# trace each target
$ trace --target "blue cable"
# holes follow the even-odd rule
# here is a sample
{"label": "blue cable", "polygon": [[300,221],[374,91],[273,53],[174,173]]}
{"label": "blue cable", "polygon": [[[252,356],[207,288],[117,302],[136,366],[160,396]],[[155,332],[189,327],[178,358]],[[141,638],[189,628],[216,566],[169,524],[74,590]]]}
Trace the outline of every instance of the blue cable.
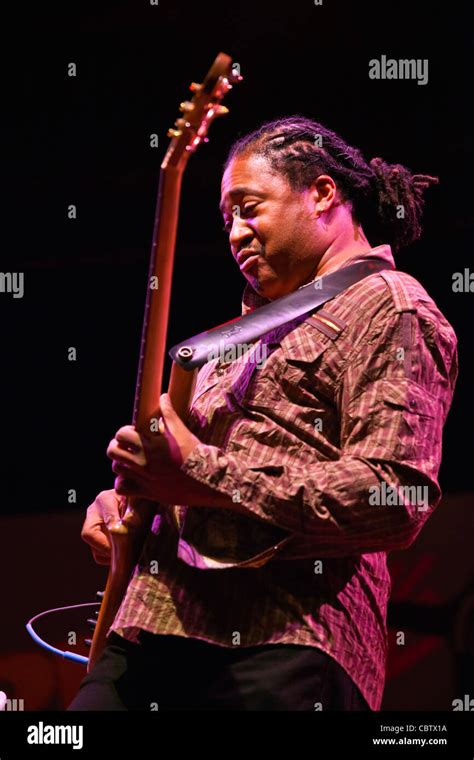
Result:
{"label": "blue cable", "polygon": [[66,650],[66,651],[61,650],[49,644],[40,637],[34,630],[32,624],[38,619],[50,613],[73,609],[94,605],[100,605],[100,602],[91,602],[51,609],[40,613],[33,617],[26,625],[26,629],[35,642],[49,651],[55,654],[58,654],[67,659],[84,664],[88,664],[89,658]]}

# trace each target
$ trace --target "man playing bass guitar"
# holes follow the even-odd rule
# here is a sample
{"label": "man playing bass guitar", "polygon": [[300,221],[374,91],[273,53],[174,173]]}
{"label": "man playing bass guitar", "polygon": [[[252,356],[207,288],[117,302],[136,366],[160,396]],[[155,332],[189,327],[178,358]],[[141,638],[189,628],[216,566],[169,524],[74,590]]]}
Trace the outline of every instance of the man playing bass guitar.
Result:
{"label": "man playing bass guitar", "polygon": [[[302,286],[358,260],[383,259],[387,267],[351,286],[312,313],[267,334],[235,361],[217,356],[200,369],[187,424],[182,423],[165,393],[160,400],[161,436],[143,436],[129,424],[119,429],[107,449],[115,476],[115,489],[101,492],[88,509],[82,535],[100,564],[111,562],[107,525],[117,519],[121,495],[157,502],[156,517],[101,656],[83,682],[68,710],[236,709],[245,710],[379,710],[383,695],[387,648],[386,610],[390,592],[387,552],[410,546],[442,497],[438,481],[443,428],[451,403],[457,375],[456,336],[451,326],[418,280],[396,269],[392,254],[420,237],[424,190],[438,180],[376,158],[367,163],[361,153],[325,126],[299,115],[268,122],[233,144],[222,176],[221,207],[231,251],[245,279],[242,315],[295,291]],[[181,505],[177,523],[161,505]]]}

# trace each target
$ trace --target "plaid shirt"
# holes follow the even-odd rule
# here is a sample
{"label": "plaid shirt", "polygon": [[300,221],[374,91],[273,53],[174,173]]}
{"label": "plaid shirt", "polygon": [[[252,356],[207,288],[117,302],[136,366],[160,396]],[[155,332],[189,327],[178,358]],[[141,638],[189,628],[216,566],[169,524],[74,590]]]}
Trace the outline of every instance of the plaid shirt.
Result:
{"label": "plaid shirt", "polygon": [[[386,560],[388,551],[409,546],[442,497],[437,478],[441,459],[442,429],[450,407],[457,374],[456,335],[424,288],[408,274],[395,270],[390,245],[381,245],[353,260],[374,256],[385,258],[388,269],[356,283],[315,311],[262,336],[244,355],[224,364],[216,358],[200,369],[188,425],[201,441],[182,464],[182,471],[235,500],[249,515],[225,509],[178,507],[180,533],[167,508],[157,514],[124,599],[110,630],[136,642],[139,630],[197,638],[226,647],[281,643],[316,646],[335,659],[347,672],[373,710],[379,710],[384,687],[387,646],[386,611],[391,585]],[[247,284],[242,303],[242,314],[265,303]]]}

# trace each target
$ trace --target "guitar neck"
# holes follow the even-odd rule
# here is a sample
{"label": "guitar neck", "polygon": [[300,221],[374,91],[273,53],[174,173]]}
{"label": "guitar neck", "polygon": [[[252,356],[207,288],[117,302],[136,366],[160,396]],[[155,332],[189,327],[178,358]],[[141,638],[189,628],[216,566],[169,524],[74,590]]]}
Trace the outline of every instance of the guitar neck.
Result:
{"label": "guitar neck", "polygon": [[[168,136],[173,137],[161,167],[150,263],[133,414],[133,424],[138,431],[149,432],[149,422],[152,415],[157,412],[162,388],[175,249],[182,178],[189,157],[207,137],[209,126],[215,118],[226,114],[229,110],[221,105],[221,101],[234,82],[242,80],[240,73],[233,70],[231,57],[220,52],[202,84],[192,83],[189,88],[195,93],[192,101],[183,101],[180,106],[183,116],[175,122],[175,129],[169,129]],[[189,390],[190,384],[173,363],[172,374],[176,386]],[[183,412],[186,405],[180,404]]]}
{"label": "guitar neck", "polygon": [[175,247],[177,231],[182,178],[182,169],[178,170],[173,167],[162,168],[160,175],[146,297],[133,415],[133,423],[138,430],[149,430],[149,419],[158,408],[162,387],[170,306]]}

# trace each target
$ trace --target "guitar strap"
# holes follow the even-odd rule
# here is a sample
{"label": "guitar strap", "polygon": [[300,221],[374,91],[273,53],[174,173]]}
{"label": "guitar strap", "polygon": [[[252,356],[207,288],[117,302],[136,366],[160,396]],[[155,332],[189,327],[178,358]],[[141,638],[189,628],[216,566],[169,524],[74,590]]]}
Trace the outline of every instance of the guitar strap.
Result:
{"label": "guitar strap", "polygon": [[251,343],[265,334],[304,314],[311,312],[364,278],[381,271],[395,268],[391,263],[376,256],[358,260],[333,272],[318,278],[291,293],[262,306],[245,315],[198,334],[172,347],[169,351],[169,356],[185,370],[191,370],[202,366],[216,355],[216,348],[224,346],[228,348],[233,346]]}
{"label": "guitar strap", "polygon": [[[216,345],[228,347],[252,342],[263,335],[303,315],[310,313],[356,283],[371,275],[395,267],[389,261],[372,256],[364,259],[359,258],[331,273],[316,279],[288,295],[257,308],[247,314],[211,330],[199,334],[173,347],[169,352],[170,356],[185,369],[200,367],[215,355]],[[177,556],[187,564],[202,569],[221,569],[229,567],[259,567],[265,564],[283,548],[293,538],[289,536],[275,542],[274,537],[268,537],[268,546],[262,550],[257,550],[257,545],[262,543],[261,538],[256,542],[252,556],[231,561],[213,558],[195,544],[195,531],[200,535],[199,510],[193,510],[188,514],[188,507],[172,506],[171,517],[179,535]],[[213,520],[214,529],[219,530],[219,522],[222,518],[222,510],[216,510]],[[232,530],[227,514],[222,530]]]}

